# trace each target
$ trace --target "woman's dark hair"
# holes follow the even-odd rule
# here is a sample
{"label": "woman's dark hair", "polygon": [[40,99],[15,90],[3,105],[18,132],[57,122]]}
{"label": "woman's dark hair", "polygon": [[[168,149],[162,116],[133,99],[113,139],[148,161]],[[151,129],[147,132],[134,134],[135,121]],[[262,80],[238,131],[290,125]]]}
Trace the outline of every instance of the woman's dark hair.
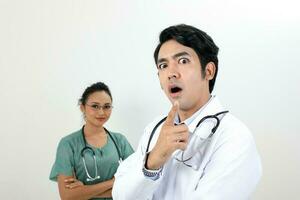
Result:
{"label": "woman's dark hair", "polygon": [[205,70],[206,66],[209,62],[213,62],[216,67],[216,71],[213,79],[209,81],[209,88],[210,94],[213,90],[214,86],[217,75],[218,69],[218,56],[217,58],[219,48],[215,44],[211,37],[204,32],[190,25],[180,24],[181,25],[171,26],[163,30],[160,34],[159,39],[159,43],[154,52],[154,56],[155,62],[157,65],[158,54],[162,44],[170,40],[174,40],[183,45],[192,48],[197,54],[201,64],[202,69],[203,79],[205,76]]}
{"label": "woman's dark hair", "polygon": [[110,97],[112,101],[112,96],[110,91],[107,85],[102,82],[98,82],[96,83],[95,83],[86,88],[84,92],[79,100],[79,104],[85,105],[87,100],[89,96],[95,92],[102,91],[106,92]]}

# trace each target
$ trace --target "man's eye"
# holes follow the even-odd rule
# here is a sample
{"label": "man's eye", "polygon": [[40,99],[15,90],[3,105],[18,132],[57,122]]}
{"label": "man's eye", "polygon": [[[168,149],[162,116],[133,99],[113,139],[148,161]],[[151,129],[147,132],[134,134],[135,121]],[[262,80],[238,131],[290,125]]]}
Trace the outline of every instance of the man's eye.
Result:
{"label": "man's eye", "polygon": [[179,64],[185,64],[189,63],[189,59],[185,58],[180,58],[178,61]]}
{"label": "man's eye", "polygon": [[163,69],[167,67],[167,64],[166,63],[162,63],[158,65],[158,69]]}

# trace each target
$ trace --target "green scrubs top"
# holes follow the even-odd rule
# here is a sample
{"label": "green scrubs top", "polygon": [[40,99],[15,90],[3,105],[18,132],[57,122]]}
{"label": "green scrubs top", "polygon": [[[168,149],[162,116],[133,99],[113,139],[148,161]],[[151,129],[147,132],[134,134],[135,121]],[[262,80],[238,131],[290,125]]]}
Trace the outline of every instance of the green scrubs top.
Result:
{"label": "green scrubs top", "polygon": [[[88,177],[86,173],[81,155],[81,151],[85,146],[81,129],[61,139],[58,146],[56,155],[56,159],[51,171],[50,176],[50,180],[57,181],[57,176],[60,174],[68,176],[72,176],[73,172],[74,172],[78,180],[79,180],[85,185],[89,185],[99,183],[111,179],[114,175],[119,165],[118,161],[119,159],[118,152],[116,148],[119,148],[121,158],[124,160],[125,159],[134,152],[133,149],[123,134],[111,132],[110,133],[116,143],[117,147],[109,136],[107,138],[107,143],[103,147],[99,148],[94,147],[88,144],[86,145],[93,149],[95,153],[96,159],[97,168],[100,179],[92,181],[87,181]],[[95,163],[91,152],[87,150],[84,151],[84,155],[86,166],[91,177],[95,177]],[[111,198],[92,198],[95,199],[113,199]]]}

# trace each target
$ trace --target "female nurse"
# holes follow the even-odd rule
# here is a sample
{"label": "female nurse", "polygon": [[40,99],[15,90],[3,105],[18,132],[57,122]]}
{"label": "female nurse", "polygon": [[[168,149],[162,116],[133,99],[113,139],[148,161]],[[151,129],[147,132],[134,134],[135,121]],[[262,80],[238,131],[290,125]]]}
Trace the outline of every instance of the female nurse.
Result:
{"label": "female nurse", "polygon": [[86,88],[79,101],[80,108],[83,114],[85,120],[85,124],[81,129],[62,138],[57,148],[56,159],[50,174],[50,180],[57,181],[61,199],[112,199],[111,193],[114,180],[114,175],[119,165],[120,160],[126,159],[129,155],[133,153],[133,149],[123,134],[113,132],[106,129],[103,125],[109,120],[112,110],[112,96],[108,86],[101,82],[97,82]]}

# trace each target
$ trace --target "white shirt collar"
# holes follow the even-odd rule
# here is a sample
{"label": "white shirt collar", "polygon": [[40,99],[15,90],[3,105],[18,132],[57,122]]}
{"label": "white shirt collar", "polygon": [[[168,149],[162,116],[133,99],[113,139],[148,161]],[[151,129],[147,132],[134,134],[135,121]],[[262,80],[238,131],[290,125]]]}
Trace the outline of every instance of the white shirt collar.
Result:
{"label": "white shirt collar", "polygon": [[215,96],[211,96],[207,103],[200,108],[190,117],[186,119],[182,122],[179,122],[179,115],[177,114],[174,121],[175,124],[183,124],[183,123],[187,125],[188,127],[195,119],[203,110],[212,100]]}
{"label": "white shirt collar", "polygon": [[179,119],[178,115],[175,117],[174,122],[176,124],[181,124],[183,123],[187,125],[190,133],[194,133],[193,132],[195,129],[198,122],[205,116],[209,115],[213,115],[219,112],[224,111],[224,109],[216,95],[212,95],[208,102],[193,114],[193,115],[182,122],[179,123]]}

